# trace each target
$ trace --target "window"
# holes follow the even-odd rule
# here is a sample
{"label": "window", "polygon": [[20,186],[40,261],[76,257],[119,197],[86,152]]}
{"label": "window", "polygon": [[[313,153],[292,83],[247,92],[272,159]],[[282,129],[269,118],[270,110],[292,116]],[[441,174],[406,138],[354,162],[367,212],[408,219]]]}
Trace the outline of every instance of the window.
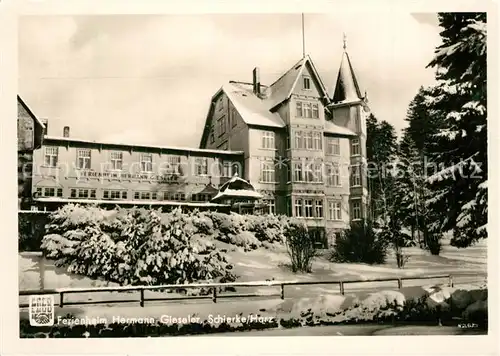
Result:
{"label": "window", "polygon": [[311,182],[322,182],[322,165],[320,164],[313,164],[312,167],[313,174]]}
{"label": "window", "polygon": [[231,162],[225,161],[227,162],[223,162],[221,169],[222,176],[225,177],[230,177],[232,176],[231,171]]}
{"label": "window", "polygon": [[121,190],[103,190],[103,199],[126,199],[127,197],[127,191]]}
{"label": "window", "polygon": [[328,138],[327,139],[327,155],[340,155],[340,143],[339,138],[334,138],[330,137]]}
{"label": "window", "polygon": [[88,198],[89,196],[89,190],[87,189],[79,189],[78,192],[78,198]]}
{"label": "window", "polygon": [[261,162],[261,181],[264,182],[275,182],[275,174],[274,165],[272,161],[269,161],[265,162]]}
{"label": "window", "polygon": [[152,200],[150,199],[156,200],[157,198],[157,194],[156,192],[144,191],[137,191],[135,192],[134,193],[134,199],[139,200]]}
{"label": "window", "polygon": [[111,169],[114,170],[121,170],[122,168],[123,157],[123,153],[121,152],[111,152],[110,155]]}
{"label": "window", "polygon": [[313,132],[311,131],[304,133],[304,148],[307,149],[313,149]]}
{"label": "window", "polygon": [[315,203],[315,217],[320,218],[324,217],[323,216],[323,200],[316,200]]}
{"label": "window", "polygon": [[297,182],[302,182],[304,179],[303,174],[303,170],[302,163],[294,163],[294,181]]}
{"label": "window", "polygon": [[57,196],[58,197],[62,197],[63,195],[63,190],[62,188],[44,187],[38,187],[36,190],[37,195],[40,197],[53,197]]}
{"label": "window", "polygon": [[361,186],[361,181],[360,166],[358,165],[354,165],[353,167],[352,165],[351,180],[351,186],[353,187],[357,186]]}
{"label": "window", "polygon": [[313,135],[313,149],[316,150],[322,150],[322,133],[320,132],[314,132]]}
{"label": "window", "polygon": [[275,215],[275,199],[268,199],[264,201],[267,207],[267,213]]}
{"label": "window", "polygon": [[313,217],[313,200],[311,199],[305,199],[304,202],[304,208],[305,216],[306,218],[310,218]]}
{"label": "window", "polygon": [[208,162],[207,158],[198,157],[196,158],[195,159],[195,169],[196,175],[200,175],[199,176],[208,174]]}
{"label": "window", "polygon": [[361,219],[361,202],[359,201],[353,201],[352,204],[352,218],[353,220],[357,220]]}
{"label": "window", "polygon": [[299,118],[303,116],[302,111],[303,113],[303,107],[302,102],[298,101],[297,103],[296,101],[296,117],[300,117]]}
{"label": "window", "polygon": [[223,135],[226,131],[225,115],[224,117],[219,118],[217,122],[218,126],[218,134],[219,136]]}
{"label": "window", "polygon": [[310,90],[311,88],[310,78],[308,77],[303,77],[303,89],[306,90]]}
{"label": "window", "polygon": [[90,169],[91,165],[91,150],[89,149],[78,149],[77,152],[77,167],[80,169]]}
{"label": "window", "polygon": [[327,185],[332,186],[341,186],[340,173],[340,165],[337,163],[332,163],[327,166]]}
{"label": "window", "polygon": [[312,118],[319,118],[319,108],[318,104],[312,104]]}
{"label": "window", "polygon": [[83,199],[92,198],[96,198],[96,189],[80,188],[73,188],[71,189],[70,190],[70,198],[76,198]]}
{"label": "window", "polygon": [[232,119],[232,127],[238,126],[237,125],[237,113],[235,109],[233,108],[231,109]]}
{"label": "window", "polygon": [[262,133],[262,148],[267,149],[274,149],[275,147],[275,134],[274,132],[270,132],[266,131]]}
{"label": "window", "polygon": [[211,128],[210,131],[209,135],[210,141],[210,143],[214,143],[215,142],[214,131],[213,133],[213,128]]}
{"label": "window", "polygon": [[183,201],[186,199],[185,193],[177,192],[164,192],[163,194],[163,198],[164,200]]}
{"label": "window", "polygon": [[303,109],[304,111],[303,116],[306,118],[312,118],[312,104],[310,103],[304,103],[303,105]]}
{"label": "window", "polygon": [[295,143],[294,148],[297,149],[301,149],[303,148],[302,141],[302,132],[300,131],[296,131],[295,134]]}
{"label": "window", "polygon": [[352,139],[351,142],[351,154],[352,156],[359,155],[361,154],[360,149],[360,144],[359,139]]}
{"label": "window", "polygon": [[302,199],[295,199],[295,216],[298,217],[302,217],[303,215],[302,203]]}
{"label": "window", "polygon": [[152,172],[153,170],[153,158],[151,153],[141,153],[140,159],[141,169],[142,172]]}
{"label": "window", "polygon": [[181,157],[176,155],[168,155],[167,158],[167,174],[172,174],[179,173],[180,171]]}
{"label": "window", "polygon": [[232,175],[238,174],[236,175],[241,176],[240,167],[239,163],[233,163],[232,166]]}
{"label": "window", "polygon": [[329,201],[329,206],[328,204],[329,209],[328,214],[328,219],[331,220],[342,220],[341,211],[341,202],[339,201]]}
{"label": "window", "polygon": [[58,147],[46,147],[45,150],[45,165],[49,167],[55,167],[57,166],[58,158]]}

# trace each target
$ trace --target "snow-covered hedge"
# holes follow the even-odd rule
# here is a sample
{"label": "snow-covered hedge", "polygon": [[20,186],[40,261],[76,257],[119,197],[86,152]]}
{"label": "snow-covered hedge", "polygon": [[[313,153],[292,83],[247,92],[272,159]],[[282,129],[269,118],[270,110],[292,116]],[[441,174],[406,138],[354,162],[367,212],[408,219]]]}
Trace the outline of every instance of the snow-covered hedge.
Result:
{"label": "snow-covered hedge", "polygon": [[[277,308],[277,312],[285,325],[296,326],[309,326],[331,324],[382,322],[413,324],[438,324],[455,323],[459,320],[474,324],[478,327],[487,327],[488,316],[487,303],[487,290],[465,290],[449,288],[439,288],[429,291],[416,287],[412,287],[396,291],[384,291],[372,293],[361,299],[355,296],[328,295],[311,298],[304,298],[297,300],[288,300],[284,302]],[[415,288],[421,290],[415,294]]]}
{"label": "snow-covered hedge", "polygon": [[177,210],[168,215],[164,222],[158,211],[142,209],[121,209],[111,212],[107,212],[98,208],[69,205],[53,214],[51,223],[48,228],[48,234],[43,238],[42,249],[47,257],[56,260],[56,265],[67,267],[68,272],[99,278],[125,285],[145,285],[174,284],[207,281],[234,281],[235,277],[231,272],[232,266],[227,262],[225,254],[217,250],[211,239],[195,227],[192,216],[184,214]]}

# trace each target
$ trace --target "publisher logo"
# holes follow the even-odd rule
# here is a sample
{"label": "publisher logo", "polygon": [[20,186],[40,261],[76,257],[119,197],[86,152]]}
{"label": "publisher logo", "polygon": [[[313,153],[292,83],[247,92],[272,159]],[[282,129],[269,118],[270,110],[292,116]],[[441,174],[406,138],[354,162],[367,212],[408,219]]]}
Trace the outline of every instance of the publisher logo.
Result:
{"label": "publisher logo", "polygon": [[52,326],[54,323],[54,297],[51,295],[37,295],[33,296],[30,296],[29,303],[29,315],[30,325],[35,326]]}

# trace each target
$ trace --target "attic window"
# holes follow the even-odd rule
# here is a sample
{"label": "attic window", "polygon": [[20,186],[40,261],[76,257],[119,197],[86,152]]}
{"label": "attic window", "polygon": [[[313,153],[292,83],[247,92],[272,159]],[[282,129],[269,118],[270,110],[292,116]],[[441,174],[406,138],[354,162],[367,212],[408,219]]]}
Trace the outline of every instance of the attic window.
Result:
{"label": "attic window", "polygon": [[303,89],[306,90],[310,90],[311,88],[310,78],[308,77],[303,77]]}

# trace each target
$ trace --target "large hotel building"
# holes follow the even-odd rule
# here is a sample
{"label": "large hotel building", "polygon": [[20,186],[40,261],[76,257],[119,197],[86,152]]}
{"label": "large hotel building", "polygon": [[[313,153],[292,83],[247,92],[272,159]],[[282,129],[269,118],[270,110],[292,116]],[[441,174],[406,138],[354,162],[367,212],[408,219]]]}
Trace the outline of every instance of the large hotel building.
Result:
{"label": "large hotel building", "polygon": [[322,233],[344,228],[353,220],[361,219],[366,216],[367,182],[364,168],[366,163],[366,118],[369,113],[366,95],[362,95],[348,55],[344,50],[333,93],[329,95],[310,57],[306,55],[271,85],[260,84],[258,68],[253,69],[253,82],[228,81],[213,95],[198,149],[163,146],[143,146],[124,143],[99,142],[71,137],[68,126],[60,137],[46,135],[49,122],[37,119],[18,96],[18,151],[22,151],[22,145],[37,133],[25,121],[36,121],[44,129],[43,142],[37,146],[33,146],[31,192],[24,192],[21,209],[50,210],[70,202],[131,206],[138,205],[170,207],[223,209],[227,206],[212,201],[221,185],[236,174],[248,181],[262,196],[262,204],[269,213],[290,215],[303,219],[311,227]]}

